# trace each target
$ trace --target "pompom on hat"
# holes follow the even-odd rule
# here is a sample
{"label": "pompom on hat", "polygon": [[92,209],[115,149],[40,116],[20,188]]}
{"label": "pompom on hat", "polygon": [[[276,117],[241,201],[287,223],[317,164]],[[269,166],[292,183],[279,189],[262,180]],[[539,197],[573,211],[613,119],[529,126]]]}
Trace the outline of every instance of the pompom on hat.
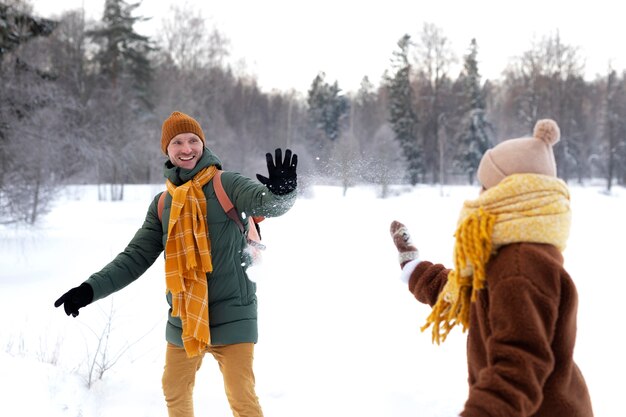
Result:
{"label": "pompom on hat", "polygon": [[162,130],[161,147],[164,154],[167,155],[167,148],[172,138],[181,133],[195,133],[202,141],[205,145],[205,136],[199,123],[193,118],[179,111],[175,111],[162,123]]}
{"label": "pompom on hat", "polygon": [[506,140],[486,151],[482,158],[477,171],[477,178],[485,189],[493,188],[508,175],[526,173],[539,174],[556,177],[557,171],[552,147],[560,140],[560,130],[556,122],[550,119],[543,119],[536,122],[534,129],[533,136]]}

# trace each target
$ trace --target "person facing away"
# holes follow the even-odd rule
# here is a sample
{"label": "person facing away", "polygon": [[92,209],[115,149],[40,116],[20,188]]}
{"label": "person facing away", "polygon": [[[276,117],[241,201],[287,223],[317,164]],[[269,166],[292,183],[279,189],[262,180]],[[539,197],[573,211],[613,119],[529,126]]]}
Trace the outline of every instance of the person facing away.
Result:
{"label": "person facing away", "polygon": [[[236,223],[227,216],[217,199],[212,179],[222,167],[221,161],[205,144],[205,136],[199,123],[189,115],[175,111],[164,121],[162,127],[161,148],[167,158],[164,169],[167,188],[161,215],[158,211],[160,193],[155,197],[149,207],[143,224],[122,253],[80,285],[63,294],[55,303],[55,307],[63,306],[67,315],[77,316],[80,309],[123,288],[141,276],[164,251],[167,298],[170,307],[166,327],[167,346],[162,384],[169,417],[193,417],[193,388],[196,374],[206,352],[212,353],[223,375],[225,390],[233,415],[237,417],[255,417],[263,415],[256,393],[253,366],[254,345],[258,339],[256,284],[248,279],[246,271],[250,261],[246,246],[246,239]],[[234,172],[223,171],[221,178],[224,190],[234,205],[247,229],[249,216],[275,217],[286,213],[294,204],[297,193],[297,156],[287,149],[283,158],[281,149],[275,149],[275,161],[270,153],[266,154],[269,177],[256,174],[260,183]]]}
{"label": "person facing away", "polygon": [[433,342],[442,343],[454,326],[460,324],[464,331],[468,328],[467,349],[469,393],[460,416],[470,417],[592,417],[593,413],[588,388],[581,372],[573,359],[577,322],[577,292],[574,282],[563,266],[563,255],[570,229],[570,197],[567,185],[556,177],[556,166],[552,146],[560,139],[560,130],[554,120],[544,119],[536,123],[533,136],[506,140],[484,153],[476,175],[484,188],[477,199],[464,202],[455,234],[454,269],[421,260],[406,226],[396,220],[391,223],[390,234],[398,251],[402,277],[417,300],[433,307],[422,331],[431,326]]}

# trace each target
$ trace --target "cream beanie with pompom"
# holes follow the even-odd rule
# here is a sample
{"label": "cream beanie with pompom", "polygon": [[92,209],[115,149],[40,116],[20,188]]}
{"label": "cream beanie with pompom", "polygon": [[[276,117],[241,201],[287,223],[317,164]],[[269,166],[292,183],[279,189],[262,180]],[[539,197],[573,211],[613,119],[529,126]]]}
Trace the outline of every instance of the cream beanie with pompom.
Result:
{"label": "cream beanie with pompom", "polygon": [[543,119],[536,122],[532,137],[526,137],[506,140],[485,152],[482,158],[477,171],[477,178],[486,190],[493,187],[508,175],[526,173],[539,174],[556,177],[557,172],[555,159],[552,147],[560,140],[560,130],[556,122],[550,119]]}

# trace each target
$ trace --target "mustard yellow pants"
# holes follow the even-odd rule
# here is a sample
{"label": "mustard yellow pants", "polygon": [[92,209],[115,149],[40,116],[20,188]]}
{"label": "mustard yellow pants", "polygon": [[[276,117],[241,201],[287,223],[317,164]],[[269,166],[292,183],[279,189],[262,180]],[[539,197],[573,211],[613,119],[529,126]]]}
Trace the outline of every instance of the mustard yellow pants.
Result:
{"label": "mustard yellow pants", "polygon": [[[210,346],[207,351],[212,354],[217,361],[223,377],[225,392],[234,417],[263,417],[262,411],[255,390],[255,379],[253,371],[253,361],[254,343],[242,343],[232,345]],[[162,384],[168,411],[169,417],[193,417],[193,391],[196,373],[200,368],[204,355],[188,358],[184,349],[168,342]]]}

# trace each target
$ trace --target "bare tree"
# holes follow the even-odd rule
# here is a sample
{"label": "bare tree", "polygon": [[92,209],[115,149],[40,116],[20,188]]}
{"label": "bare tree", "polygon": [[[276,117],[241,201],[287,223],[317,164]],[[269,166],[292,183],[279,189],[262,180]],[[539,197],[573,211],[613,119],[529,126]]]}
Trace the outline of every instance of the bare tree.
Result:
{"label": "bare tree", "polygon": [[339,137],[332,145],[332,156],[329,164],[332,171],[338,174],[337,176],[341,183],[343,190],[343,195],[345,196],[349,188],[357,184],[360,171],[360,161],[357,142],[353,133],[348,130]]}
{"label": "bare tree", "polygon": [[440,143],[442,139],[447,137],[446,133],[439,130],[446,128],[441,123],[446,117],[446,109],[444,105],[445,95],[449,93],[452,87],[448,74],[451,66],[457,59],[448,40],[441,29],[431,23],[425,23],[420,35],[420,41],[417,45],[416,62],[418,93],[418,110],[422,124],[422,128],[424,143],[424,152],[429,155],[438,155],[438,158],[426,158],[426,169],[432,173],[434,182],[443,180],[445,168],[444,161],[445,144]]}
{"label": "bare tree", "polygon": [[624,81],[619,79],[615,70],[610,70],[606,82],[606,87],[604,111],[605,122],[604,123],[604,134],[605,142],[604,147],[605,151],[607,192],[611,192],[614,179],[618,176],[618,170],[623,168],[624,162],[624,147],[626,147],[626,124],[623,120],[626,113],[626,87]]}
{"label": "bare tree", "polygon": [[[26,222],[32,224],[48,209],[55,183],[51,165],[55,162],[56,148],[51,148],[54,142],[48,143],[41,134],[33,132],[32,128],[49,127],[49,118],[43,117],[53,105],[53,88],[50,75],[42,66],[28,47],[36,43],[39,39],[50,35],[56,26],[56,22],[31,16],[28,4],[21,1],[13,1],[8,5],[0,4],[0,79],[2,83],[0,87],[0,223]],[[23,152],[25,140],[31,147],[29,152]]]}
{"label": "bare tree", "polygon": [[107,371],[113,368],[126,353],[154,329],[154,327],[133,341],[124,343],[120,348],[112,348],[110,343],[113,333],[116,314],[112,301],[108,312],[104,312],[104,322],[100,331],[89,328],[89,330],[95,338],[95,349],[90,352],[89,347],[91,343],[87,341],[88,349],[87,347],[86,360],[87,368],[85,378],[88,388],[91,388],[95,382],[102,379]]}
{"label": "bare tree", "polygon": [[539,42],[535,42],[530,50],[514,61],[505,73],[504,94],[502,106],[505,112],[500,119],[501,130],[508,136],[529,134],[538,119],[547,117],[557,120],[561,129],[561,140],[555,147],[555,155],[560,176],[567,180],[578,165],[584,163],[580,150],[582,137],[575,133],[585,130],[585,120],[580,118],[585,102],[580,96],[571,94],[575,87],[580,84],[584,67],[577,48],[563,43],[558,33],[552,36],[545,37]]}
{"label": "bare tree", "polygon": [[158,41],[162,45],[165,52],[176,66],[185,74],[208,67],[222,67],[228,55],[229,40],[215,28],[209,29],[206,24],[206,19],[199,8],[195,8],[185,2],[181,5],[174,4],[170,6],[170,12],[167,19],[163,20],[162,27]]}

